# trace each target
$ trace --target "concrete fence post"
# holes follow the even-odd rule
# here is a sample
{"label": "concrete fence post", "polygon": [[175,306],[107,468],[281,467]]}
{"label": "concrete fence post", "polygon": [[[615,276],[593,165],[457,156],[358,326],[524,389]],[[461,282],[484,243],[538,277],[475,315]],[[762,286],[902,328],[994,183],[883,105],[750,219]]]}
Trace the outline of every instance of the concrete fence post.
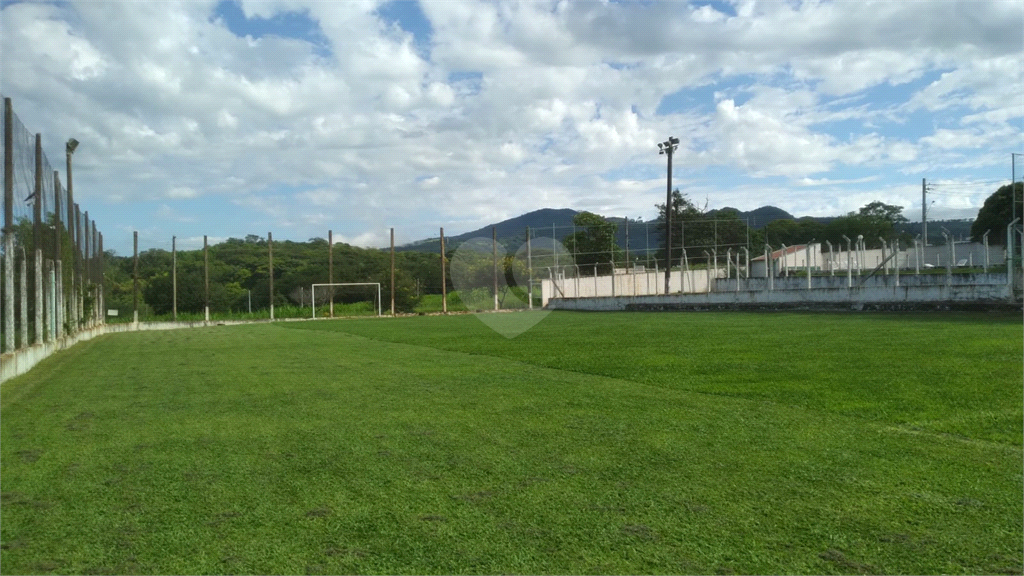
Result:
{"label": "concrete fence post", "polygon": [[881,246],[882,270],[883,274],[889,274],[889,265],[887,255],[887,245],[885,239],[879,236]]}
{"label": "concrete fence post", "polygon": [[34,292],[34,343],[39,343],[43,342],[44,335],[43,326],[44,295],[43,288],[43,251],[38,248],[34,250],[34,277],[35,281]]}
{"label": "concrete fence post", "polygon": [[4,250],[3,264],[4,270],[3,295],[3,329],[5,352],[12,352],[15,347],[15,318],[14,314],[15,302],[14,286],[15,270],[13,222],[13,208],[14,204],[13,195],[14,173],[13,150],[13,110],[10,98],[4,98],[4,217],[2,235]]}
{"label": "concrete fence post", "polygon": [[773,290],[772,269],[771,252],[770,245],[766,244],[764,248],[765,266],[765,278],[767,279],[766,286],[768,290]]}
{"label": "concrete fence post", "polygon": [[[732,254],[731,247],[727,249],[726,268],[726,277],[731,278]],[[737,278],[738,276],[738,269],[737,271]]]}
{"label": "concrete fence post", "polygon": [[594,281],[595,293],[595,297],[600,296],[599,292],[598,281],[598,267],[596,263],[594,266]]}
{"label": "concrete fence post", "polygon": [[913,238],[913,273],[917,275],[921,275],[921,242],[920,238]]}
{"label": "concrete fence post", "polygon": [[809,243],[805,245],[805,265],[807,276],[807,288],[809,291],[812,287],[812,277],[811,256],[811,252],[810,245]]}
{"label": "concrete fence post", "polygon": [[746,286],[749,291],[750,266],[750,257],[749,248],[745,247],[740,248],[744,251],[745,259],[745,278],[747,281]]}
{"label": "concrete fence post", "polygon": [[35,133],[35,165],[33,203],[33,281],[34,343],[41,343],[43,339],[43,271],[42,236],[43,174],[41,134]]}
{"label": "concrete fence post", "polygon": [[[718,276],[717,261],[717,249],[712,249],[711,253],[713,262],[713,278],[716,283]],[[709,286],[710,289],[710,283]]]}
{"label": "concrete fence post", "polygon": [[54,286],[55,282],[54,273],[54,261],[51,259],[46,259],[45,264],[45,278],[46,286],[44,291],[45,311],[45,323],[46,327],[45,340],[51,342],[55,339],[55,291]]}
{"label": "concrete fence post", "polygon": [[894,239],[892,249],[894,261],[894,266],[895,284],[898,288],[900,285],[899,254],[899,243],[898,239]]}
{"label": "concrete fence post", "polygon": [[711,256],[706,250],[702,251],[705,256],[706,260],[706,275],[707,281],[706,292],[709,293],[711,292]]}
{"label": "concrete fence post", "polygon": [[63,274],[62,259],[55,262],[55,316],[56,328],[55,337],[59,339],[64,336],[64,329],[63,324],[65,320],[65,313],[64,308],[65,300],[63,292]]}
{"label": "concrete fence post", "polygon": [[851,239],[845,235],[842,235],[842,238],[846,241],[847,269],[847,281],[848,288],[852,288],[852,258],[851,243]]}
{"label": "concrete fence post", "polygon": [[736,268],[736,283],[735,290],[737,293],[740,289],[740,253],[738,250],[736,253],[735,270]]}
{"label": "concrete fence post", "polygon": [[862,273],[864,262],[866,256],[865,249],[866,251],[865,245],[863,239],[863,235],[858,235],[857,239],[858,259],[858,268],[857,273],[859,277]]}
{"label": "concrete fence post", "polygon": [[24,348],[28,346],[28,298],[27,283],[28,283],[26,250],[23,246],[19,248],[21,258],[20,265],[20,341],[19,348]]}
{"label": "concrete fence post", "polygon": [[989,258],[989,253],[988,236],[991,230],[985,230],[987,231],[983,234],[984,258],[983,270],[987,275],[990,261]]}
{"label": "concrete fence post", "polygon": [[826,240],[826,245],[828,246],[829,250],[828,269],[829,267],[830,276],[834,276],[835,269],[834,262],[834,256],[833,247],[830,241]]}

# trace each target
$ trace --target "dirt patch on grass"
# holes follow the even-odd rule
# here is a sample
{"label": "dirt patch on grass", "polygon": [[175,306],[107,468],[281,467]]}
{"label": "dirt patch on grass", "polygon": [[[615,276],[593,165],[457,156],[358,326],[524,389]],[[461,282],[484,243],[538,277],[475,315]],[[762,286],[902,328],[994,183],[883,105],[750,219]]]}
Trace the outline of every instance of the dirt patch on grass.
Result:
{"label": "dirt patch on grass", "polygon": [[214,517],[214,519],[206,523],[206,525],[211,526],[217,526],[224,522],[234,518],[240,517],[241,513],[232,510],[219,513]]}
{"label": "dirt patch on grass", "polygon": [[305,513],[306,518],[314,518],[325,517],[331,514],[332,510],[328,507],[322,506],[310,510]]}
{"label": "dirt patch on grass", "polygon": [[836,549],[831,548],[819,554],[819,558],[835,564],[845,570],[861,573],[877,573],[876,569],[870,565],[856,562],[847,558],[844,553]]}
{"label": "dirt patch on grass", "polygon": [[455,499],[473,503],[489,499],[493,496],[493,493],[489,491],[482,491],[478,492],[451,496]]}
{"label": "dirt patch on grass", "polygon": [[86,411],[87,412],[82,412],[75,416],[70,422],[66,424],[65,429],[69,431],[76,431],[84,429],[88,424],[90,420],[94,419],[94,414]]}
{"label": "dirt patch on grass", "polygon": [[43,451],[36,449],[31,450],[20,450],[15,453],[20,456],[23,462],[32,463],[36,462],[40,457]]}
{"label": "dirt patch on grass", "polygon": [[641,524],[642,525],[626,525],[621,528],[621,533],[625,535],[646,541],[653,541],[658,539],[656,532],[649,527]]}

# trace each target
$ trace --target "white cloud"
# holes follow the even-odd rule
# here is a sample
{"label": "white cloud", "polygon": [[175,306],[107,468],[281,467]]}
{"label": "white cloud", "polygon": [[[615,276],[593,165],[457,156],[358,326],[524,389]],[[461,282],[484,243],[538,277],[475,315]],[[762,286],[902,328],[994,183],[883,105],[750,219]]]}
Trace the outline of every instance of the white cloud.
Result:
{"label": "white cloud", "polygon": [[[267,19],[284,12],[304,13],[328,45],[326,57],[313,41],[272,35],[239,38],[215,16],[216,1],[173,3],[10,4],[3,7],[0,74],[21,118],[54,143],[73,135],[84,143],[76,157],[76,197],[130,207],[136,202],[222,198],[303,239],[336,221],[354,222],[346,238],[373,238],[385,219],[433,230],[443,221],[490,222],[541,207],[584,207],[651,216],[665,166],[654,145],[671,134],[682,138],[676,179],[699,181],[704,171],[728,173],[730,180],[704,190],[713,203],[780,203],[747,181],[786,180],[788,184],[767,188],[806,210],[846,209],[850,200],[824,200],[870,181],[886,187],[921,171],[989,170],[1009,142],[1020,141],[1024,110],[1014,89],[1024,83],[1020,6],[1009,2],[737,3],[735,15],[680,3],[426,2],[421,7],[433,30],[429,42],[380,19],[377,2],[242,1],[243,14]],[[692,98],[682,108],[656,112],[679,95]],[[196,214],[208,230],[217,227],[212,215]],[[881,87],[890,100],[873,102],[872,90]]]}

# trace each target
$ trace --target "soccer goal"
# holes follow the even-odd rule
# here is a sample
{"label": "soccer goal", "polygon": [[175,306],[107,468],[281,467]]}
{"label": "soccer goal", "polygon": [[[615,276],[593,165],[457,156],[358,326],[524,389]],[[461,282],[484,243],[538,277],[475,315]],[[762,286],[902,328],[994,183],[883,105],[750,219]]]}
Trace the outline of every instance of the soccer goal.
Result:
{"label": "soccer goal", "polygon": [[381,292],[380,283],[324,283],[322,284],[311,284],[311,299],[312,317],[316,319],[317,288],[336,287],[347,287],[360,286],[369,287],[376,286],[375,305],[376,303],[377,316],[381,316]]}

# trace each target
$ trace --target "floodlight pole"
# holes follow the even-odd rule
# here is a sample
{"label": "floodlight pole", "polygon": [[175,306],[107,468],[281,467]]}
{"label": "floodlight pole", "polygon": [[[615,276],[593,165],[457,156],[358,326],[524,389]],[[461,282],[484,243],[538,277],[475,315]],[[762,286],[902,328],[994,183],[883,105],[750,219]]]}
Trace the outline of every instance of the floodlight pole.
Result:
{"label": "floodlight pole", "polygon": [[672,209],[672,160],[674,150],[678,147],[679,139],[671,136],[667,141],[658,144],[659,148],[659,154],[666,154],[668,159],[667,168],[667,190],[665,210],[666,236],[666,257],[665,280],[664,278],[666,296],[670,291],[672,234],[671,219]]}

